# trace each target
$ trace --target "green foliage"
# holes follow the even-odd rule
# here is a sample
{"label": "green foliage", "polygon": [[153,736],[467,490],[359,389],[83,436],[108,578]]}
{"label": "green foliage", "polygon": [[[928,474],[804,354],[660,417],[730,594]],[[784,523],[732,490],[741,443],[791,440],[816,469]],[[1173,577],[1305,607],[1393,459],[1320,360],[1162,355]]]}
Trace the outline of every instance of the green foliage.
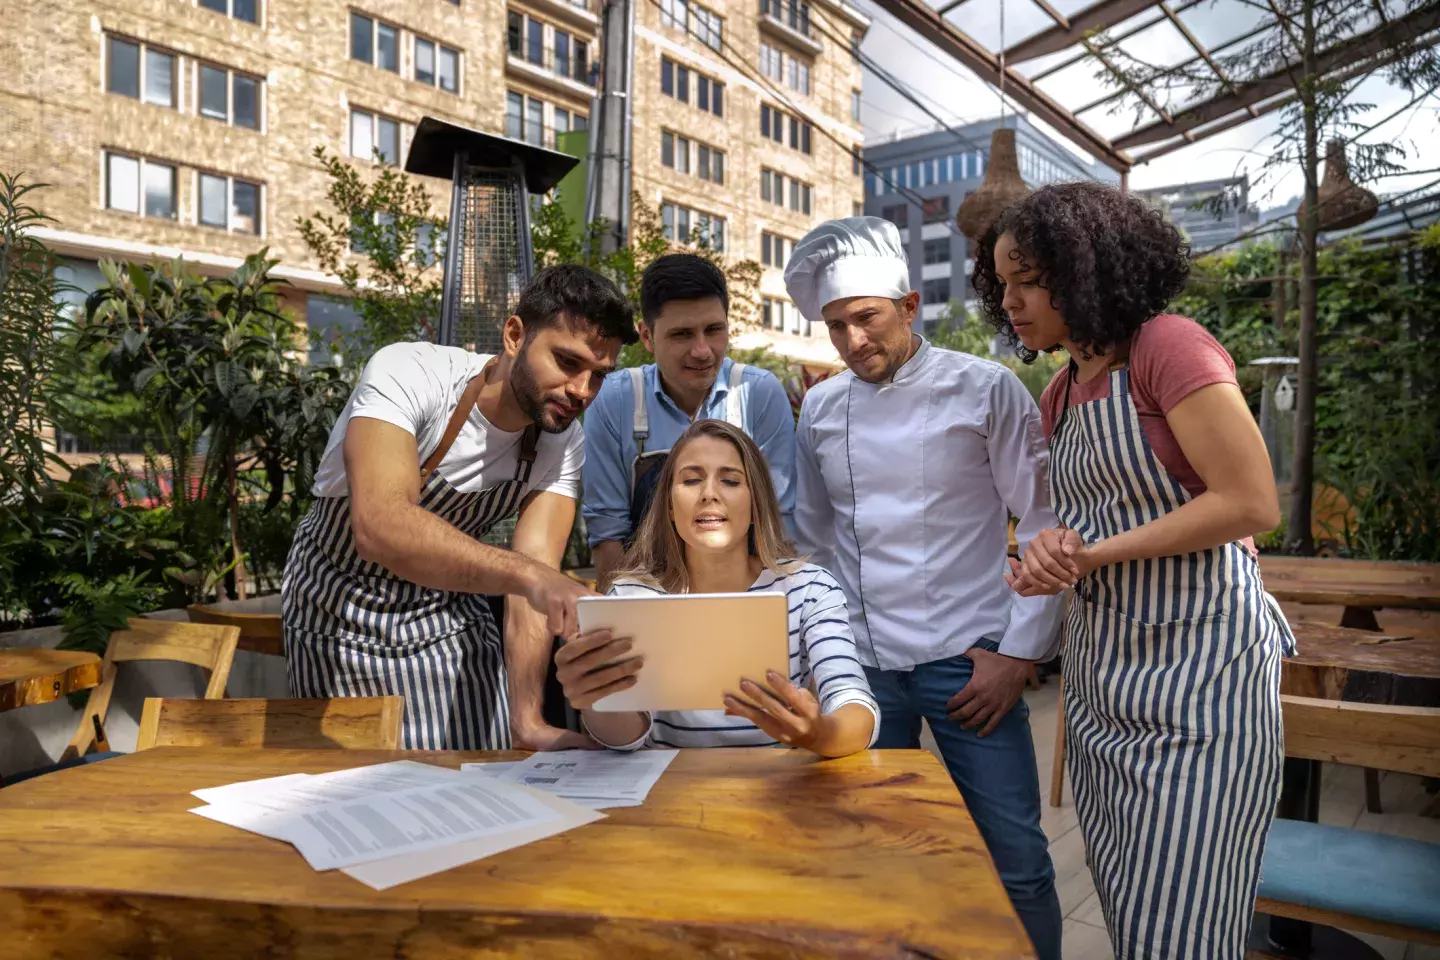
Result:
{"label": "green foliage", "polygon": [[952,298],[928,339],[936,346],[971,354],[1002,363],[1014,372],[1037,402],[1046,387],[1066,361],[1063,352],[1041,353],[1034,362],[1027,364],[1014,355],[996,356],[992,354],[993,331],[978,318],[970,316],[962,301]]}
{"label": "green foliage", "polygon": [[355,332],[334,334],[327,347],[344,358],[345,369],[358,372],[377,349],[390,343],[420,339],[433,340],[441,310],[443,277],[438,267],[444,260],[448,221],[431,213],[431,200],[422,184],[394,166],[382,166],[375,178],[367,180],[357,169],[317,145],[313,154],[329,178],[327,196],[334,213],[317,212],[295,223],[309,251],[325,271],[339,277],[363,323]]}
{"label": "green foliage", "polygon": [[59,649],[81,650],[103,655],[110,633],[125,628],[127,619],[145,611],[156,609],[164,600],[165,590],[148,581],[145,574],[123,573],[97,584],[78,572],[62,575],[58,584],[63,590],[65,604],[62,616],[63,639],[58,645]]}
{"label": "green foliage", "polygon": [[[1340,491],[1353,509],[1345,531],[1335,531],[1349,555],[1373,559],[1440,561],[1440,369],[1440,231],[1416,233],[1412,243],[1366,248],[1350,242],[1319,251],[1317,301],[1319,368],[1316,402],[1317,434],[1316,481]],[[1196,261],[1189,286],[1174,308],[1206,325],[1232,353],[1246,385],[1259,386],[1246,363],[1261,356],[1295,355],[1298,322],[1293,263],[1284,268],[1273,246],[1256,244]],[[1277,276],[1288,285],[1283,325],[1276,327]]]}

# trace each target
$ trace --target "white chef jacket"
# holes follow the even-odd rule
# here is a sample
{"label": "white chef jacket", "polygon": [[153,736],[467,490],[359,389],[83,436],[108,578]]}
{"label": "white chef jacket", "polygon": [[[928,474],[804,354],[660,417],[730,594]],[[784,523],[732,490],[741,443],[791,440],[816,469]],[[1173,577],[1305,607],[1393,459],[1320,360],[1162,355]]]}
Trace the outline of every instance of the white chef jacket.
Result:
{"label": "white chef jacket", "polygon": [[1037,404],[1013,372],[996,362],[933,346],[922,339],[917,350],[888,383],[870,384],[847,372],[818,383],[805,396],[797,431],[796,524],[799,545],[812,561],[831,570],[846,593],[853,635],[863,664],[897,671],[962,654],[983,637],[998,641],[1002,654],[1036,660],[1049,658],[1058,645],[1062,597],[1018,598],[1005,582],[1008,513],[1018,517],[1017,539],[1023,546],[1043,528],[1058,526],[1047,487],[1048,452]]}

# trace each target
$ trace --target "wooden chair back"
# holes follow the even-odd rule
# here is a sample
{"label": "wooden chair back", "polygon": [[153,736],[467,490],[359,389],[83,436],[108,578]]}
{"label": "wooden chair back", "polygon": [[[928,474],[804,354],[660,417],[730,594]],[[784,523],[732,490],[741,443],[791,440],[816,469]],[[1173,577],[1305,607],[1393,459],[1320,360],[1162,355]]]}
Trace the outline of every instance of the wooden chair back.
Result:
{"label": "wooden chair back", "polygon": [[198,699],[146,698],[143,709],[136,750],[162,746],[254,747],[284,749],[399,749],[404,702],[400,695],[325,699]]}
{"label": "wooden chair back", "polygon": [[279,614],[267,613],[231,612],[200,604],[187,606],[190,622],[235,627],[241,632],[237,649],[266,655],[284,656],[282,620]]}
{"label": "wooden chair back", "polygon": [[76,732],[62,754],[62,760],[72,759],[97,750],[109,750],[104,725],[119,663],[139,661],[175,661],[196,665],[209,671],[209,680],[204,695],[207,700],[223,698],[239,635],[237,627],[195,624],[132,617],[128,622],[128,629],[111,633],[102,663],[100,684],[92,689]]}
{"label": "wooden chair back", "polygon": [[1282,695],[1286,756],[1418,775],[1424,777],[1440,777],[1440,708],[1397,706],[1349,702]]}

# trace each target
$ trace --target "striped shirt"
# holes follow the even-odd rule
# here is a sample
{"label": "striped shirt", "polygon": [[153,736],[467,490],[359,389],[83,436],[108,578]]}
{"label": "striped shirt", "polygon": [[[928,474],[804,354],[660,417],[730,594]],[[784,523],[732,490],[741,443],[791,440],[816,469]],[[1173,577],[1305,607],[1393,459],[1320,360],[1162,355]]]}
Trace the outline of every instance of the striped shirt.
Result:
{"label": "striped shirt", "polygon": [[[856,653],[843,591],[828,571],[808,563],[785,576],[767,568],[749,588],[749,592],[786,593],[789,607],[790,681],[798,687],[808,687],[817,696],[823,714],[831,714],[847,704],[860,703],[876,715],[871,744],[879,732],[879,709]],[[743,717],[729,716],[720,710],[700,711],[661,711],[654,714],[647,734],[628,745],[617,745],[615,749],[630,750],[645,746],[676,748],[774,746],[782,745]],[[613,596],[664,595],[662,590],[633,581],[621,580],[608,591]]]}

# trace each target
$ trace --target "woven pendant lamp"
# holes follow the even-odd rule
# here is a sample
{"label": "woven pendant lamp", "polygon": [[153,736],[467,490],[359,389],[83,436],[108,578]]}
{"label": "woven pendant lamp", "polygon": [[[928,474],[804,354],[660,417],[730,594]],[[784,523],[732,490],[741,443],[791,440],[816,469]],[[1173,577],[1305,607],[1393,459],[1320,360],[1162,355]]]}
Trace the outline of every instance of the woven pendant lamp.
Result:
{"label": "woven pendant lamp", "polygon": [[997,128],[992,133],[989,161],[982,186],[964,199],[955,215],[956,223],[963,234],[973,243],[978,243],[1003,211],[1031,191],[1019,174],[1015,130],[1007,128]]}
{"label": "woven pendant lamp", "polygon": [[[1345,229],[1356,226],[1369,220],[1378,212],[1378,201],[1374,194],[1354,183],[1350,176],[1344,141],[1333,140],[1328,143],[1323,177],[1318,189],[1318,226],[1321,231]],[[1296,215],[1303,220],[1306,208],[1303,200]]]}

